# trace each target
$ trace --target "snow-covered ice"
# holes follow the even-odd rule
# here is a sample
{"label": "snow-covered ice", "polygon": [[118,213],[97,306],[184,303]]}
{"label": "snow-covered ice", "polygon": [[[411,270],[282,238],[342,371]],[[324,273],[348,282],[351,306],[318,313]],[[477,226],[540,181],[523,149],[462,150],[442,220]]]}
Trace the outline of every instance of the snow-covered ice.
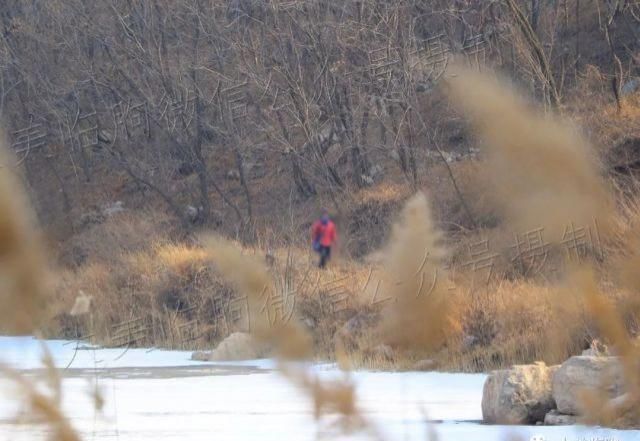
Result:
{"label": "snow-covered ice", "polygon": [[[162,351],[150,349],[133,349],[119,348],[92,350],[92,346],[86,342],[58,340],[47,340],[46,345],[54,359],[57,367],[64,368],[103,368],[146,367],[189,366],[204,364],[200,362],[190,360],[190,355],[182,351]],[[23,369],[33,369],[42,367],[42,343],[34,338],[29,336],[17,337],[0,336],[0,360],[16,368]]]}
{"label": "snow-covered ice", "polygon": [[[102,441],[110,440],[139,441],[259,440],[264,441],[331,439],[367,439],[363,434],[338,437],[324,425],[318,427],[314,421],[310,400],[276,371],[272,360],[260,360],[237,363],[207,363],[191,361],[189,352],[136,349],[76,349],[76,342],[47,341],[48,346],[58,367],[63,369],[64,410],[85,440]],[[428,430],[435,430],[440,440],[471,441],[531,440],[535,435],[546,441],[584,440],[640,441],[640,431],[619,431],[589,427],[558,427],[490,426],[479,424],[481,413],[480,405],[484,375],[409,372],[401,373],[358,371],[350,374],[358,395],[358,403],[364,414],[388,440],[426,440]],[[8,381],[3,378],[0,382],[0,440],[46,440],[46,426],[17,426],[11,420],[20,410]],[[0,337],[0,360],[20,369],[31,370],[40,368],[41,351],[39,343],[30,337]],[[335,366],[324,364],[310,367],[322,378],[335,378],[343,375]],[[102,415],[95,411],[90,393],[96,382],[106,402]]]}

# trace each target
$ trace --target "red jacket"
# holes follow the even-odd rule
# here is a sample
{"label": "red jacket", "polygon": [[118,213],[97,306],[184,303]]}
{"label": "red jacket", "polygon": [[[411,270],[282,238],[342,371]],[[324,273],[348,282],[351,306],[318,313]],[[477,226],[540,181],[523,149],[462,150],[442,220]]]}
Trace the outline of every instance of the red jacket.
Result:
{"label": "red jacket", "polygon": [[333,221],[329,220],[326,225],[321,222],[321,219],[313,223],[312,230],[312,242],[319,241],[322,246],[329,247],[336,241],[337,237],[336,227]]}

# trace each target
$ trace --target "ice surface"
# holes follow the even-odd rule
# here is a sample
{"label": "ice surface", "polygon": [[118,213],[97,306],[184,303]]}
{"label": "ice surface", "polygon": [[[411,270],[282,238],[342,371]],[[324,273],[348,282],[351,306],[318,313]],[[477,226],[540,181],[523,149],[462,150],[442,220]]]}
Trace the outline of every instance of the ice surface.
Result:
{"label": "ice surface", "polygon": [[[44,342],[52,355],[57,367],[64,368],[95,368],[142,367],[189,366],[203,364],[199,362],[190,360],[190,354],[183,351],[164,351],[149,349],[118,348],[114,349],[93,349],[89,343],[80,341],[48,340]],[[42,367],[43,343],[30,336],[18,337],[10,337],[0,336],[0,360],[18,369],[33,369]]]}
{"label": "ice surface", "polygon": [[[72,369],[87,369],[90,374],[64,376],[63,383],[65,411],[85,440],[168,441],[232,440],[267,441],[331,439],[368,439],[365,435],[339,436],[326,419],[321,425],[314,424],[311,401],[276,371],[271,360],[262,360],[239,363],[206,363],[189,361],[189,352],[130,350],[122,355],[123,350],[102,349],[75,351],[75,343],[48,340],[47,344],[62,369],[71,363]],[[427,440],[427,430],[434,430],[441,441],[488,441],[529,440],[536,435],[547,441],[597,440],[604,441],[640,441],[640,431],[619,431],[589,427],[558,427],[488,426],[477,423],[481,418],[480,405],[484,375],[409,372],[401,373],[358,371],[348,376],[356,385],[359,405],[363,413],[388,440]],[[14,390],[5,378],[0,383],[0,440],[46,440],[47,427],[15,425],[11,420],[20,410]],[[38,342],[28,337],[12,338],[0,338],[0,358],[23,370],[39,368],[40,349]],[[322,378],[335,378],[344,376],[333,365],[313,365],[313,371]],[[102,416],[95,411],[90,393],[96,383],[106,402]],[[126,373],[135,369],[146,371],[151,374],[143,378]],[[116,376],[105,374],[110,369],[119,370]],[[222,373],[216,370],[216,366],[228,366]],[[191,369],[198,369],[199,374],[191,376]],[[258,368],[247,372],[242,366]]]}

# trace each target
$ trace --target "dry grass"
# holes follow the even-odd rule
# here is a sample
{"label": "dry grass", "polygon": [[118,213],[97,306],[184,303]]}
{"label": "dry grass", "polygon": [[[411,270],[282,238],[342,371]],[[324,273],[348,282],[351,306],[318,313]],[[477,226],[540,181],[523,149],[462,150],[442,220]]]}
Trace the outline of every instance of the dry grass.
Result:
{"label": "dry grass", "polygon": [[[32,226],[32,217],[24,201],[22,190],[16,183],[12,175],[14,165],[4,150],[4,146],[0,145],[0,300],[1,307],[0,317],[3,327],[2,331],[12,334],[36,333],[42,314],[42,306],[46,297],[48,276],[45,272],[46,261],[35,231]],[[51,438],[56,441],[79,441],[79,438],[61,409],[62,392],[60,379],[50,356],[45,352],[45,365],[47,369],[44,377],[50,393],[46,393],[39,389],[31,379],[5,365],[0,362],[0,373],[17,385],[20,392],[25,396],[31,418],[42,421],[51,427]]]}
{"label": "dry grass", "polygon": [[620,358],[624,380],[624,394],[612,400],[607,399],[607,394],[603,392],[608,390],[614,380],[606,377],[601,379],[600,389],[583,391],[583,398],[586,411],[584,418],[588,423],[621,428],[637,428],[640,424],[640,377],[638,368],[640,364],[640,350],[637,345],[633,343],[625,324],[617,310],[615,302],[603,294],[592,271],[587,268],[582,268],[571,275],[571,281],[584,300],[588,314],[594,321],[602,337]]}
{"label": "dry grass", "polygon": [[455,291],[450,289],[447,272],[443,268],[443,263],[446,253],[441,243],[441,234],[434,228],[427,199],[423,194],[418,194],[408,201],[402,214],[401,221],[394,226],[386,256],[384,266],[386,272],[381,298],[386,300],[381,327],[382,339],[394,346],[412,350],[431,351],[443,345],[446,340],[458,334],[461,329],[455,306]]}
{"label": "dry grass", "polygon": [[593,151],[577,130],[555,115],[536,112],[514,91],[490,76],[458,69],[455,77],[450,80],[450,91],[453,102],[469,115],[481,138],[487,154],[485,169],[491,186],[485,190],[491,196],[504,222],[512,231],[523,233],[543,227],[548,242],[556,244],[562,242],[564,229],[571,223],[581,226],[590,225],[594,219],[598,219],[602,235],[608,231],[609,215],[613,207],[611,197],[599,173],[599,167]]}
{"label": "dry grass", "polygon": [[[148,245],[146,249],[123,253],[119,257],[101,261],[95,258],[75,269],[62,271],[54,305],[51,309],[48,329],[59,335],[61,330],[66,337],[93,336],[98,342],[113,344],[112,337],[115,327],[132,319],[143,318],[144,328],[139,340],[132,344],[183,345],[187,347],[195,347],[216,335],[215,321],[218,317],[211,312],[213,295],[226,293],[211,293],[206,290],[225,291],[209,275],[207,254],[203,248],[165,240]],[[84,318],[70,318],[68,312],[81,291],[92,298],[93,309],[102,312],[89,319]],[[202,322],[197,335],[183,336],[185,324],[210,314],[210,319]]]}
{"label": "dry grass", "polygon": [[578,124],[583,128],[599,151],[605,151],[628,138],[637,138],[640,134],[640,118],[639,120],[640,99],[637,94],[624,98],[624,107],[622,113],[619,114],[609,86],[609,78],[595,66],[586,66],[579,80],[576,89],[567,100],[567,114]]}
{"label": "dry grass", "polygon": [[[605,242],[614,241],[621,231],[613,229],[617,222],[612,195],[600,175],[591,149],[567,122],[536,114],[514,93],[499,87],[498,83],[488,76],[458,69],[456,78],[451,81],[451,95],[471,117],[485,141],[489,152],[487,165],[495,183],[493,192],[506,222],[518,231],[530,231],[538,227],[543,227],[551,244],[560,244],[564,237],[561,233],[568,223],[587,225],[597,218]],[[540,301],[546,290],[534,288],[526,298],[524,309],[511,299],[508,310],[496,311],[495,317],[509,317],[526,324],[538,333],[526,336],[522,342],[518,342],[517,322],[508,324],[510,340],[516,339],[519,348],[533,349],[533,356],[559,357],[559,362],[579,349],[580,334],[588,335],[589,321],[593,322],[599,334],[621,356],[628,393],[613,402],[591,396],[587,419],[609,425],[633,426],[638,424],[637,405],[640,401],[640,378],[637,367],[640,360],[637,348],[633,345],[625,322],[617,312],[616,303],[621,300],[603,294],[600,283],[588,262],[574,262],[563,269],[566,284],[560,285],[550,284],[552,297],[546,301]],[[535,342],[545,335],[550,330],[551,353],[538,353]],[[534,320],[541,317],[551,321],[547,329],[541,330]],[[531,308],[549,305],[549,311],[531,314]],[[631,240],[611,253],[621,253]],[[498,303],[492,300],[484,308]],[[633,280],[627,279],[636,291]],[[498,357],[499,364],[506,361]]]}
{"label": "dry grass", "polygon": [[184,244],[169,244],[157,247],[155,257],[156,263],[163,266],[168,270],[180,274],[187,274],[191,272],[196,271],[203,267],[210,257],[204,249],[192,246],[188,246]]}
{"label": "dry grass", "polygon": [[474,297],[466,309],[463,324],[467,336],[473,336],[473,341],[464,342],[451,346],[444,355],[443,363],[446,368],[471,372],[486,371],[512,365],[542,360],[550,365],[560,363],[570,356],[577,354],[589,344],[593,335],[583,301],[576,293],[562,284],[557,286],[539,282],[523,280],[510,281],[504,280],[481,289],[466,291]]}
{"label": "dry grass", "polygon": [[251,333],[254,338],[263,343],[274,348],[280,360],[280,372],[310,398],[314,404],[314,416],[319,423],[324,415],[335,414],[339,415],[338,429],[346,433],[356,430],[366,431],[376,439],[381,438],[375,429],[360,412],[356,404],[355,388],[347,379],[340,381],[321,381],[318,375],[309,370],[304,365],[288,363],[291,361],[309,358],[312,354],[312,339],[299,321],[297,316],[270,321],[262,311],[263,297],[287,295],[277,291],[283,287],[270,276],[265,266],[253,256],[243,255],[238,246],[224,239],[209,236],[202,239],[210,253],[216,268],[237,287],[240,292],[248,298],[251,323]]}
{"label": "dry grass", "polygon": [[[353,385],[347,380],[326,384],[292,360],[318,357],[338,360],[342,367],[409,368],[415,361],[429,357],[442,369],[480,371],[543,359],[551,365],[581,351],[597,336],[613,347],[622,358],[629,393],[616,403],[604,402],[596,396],[588,397],[590,421],[619,426],[638,424],[637,405],[640,400],[640,379],[637,368],[640,356],[631,336],[638,331],[638,275],[640,210],[631,200],[616,201],[603,179],[592,149],[573,127],[555,116],[540,115],[513,92],[486,76],[459,70],[451,85],[451,98],[472,118],[487,149],[485,162],[458,165],[464,194],[472,195],[472,210],[487,220],[494,218],[501,222],[495,228],[487,221],[484,229],[445,238],[436,223],[427,197],[420,193],[409,199],[382,252],[380,263],[371,265],[344,258],[333,261],[329,271],[316,270],[307,250],[294,241],[276,238],[271,243],[290,243],[285,247],[269,247],[268,260],[262,247],[249,247],[218,237],[204,235],[198,240],[171,239],[168,230],[139,215],[119,215],[75,238],[89,252],[91,258],[63,272],[51,301],[53,313],[45,327],[52,334],[70,337],[89,336],[103,343],[113,343],[114,325],[142,316],[145,336],[132,344],[200,348],[211,346],[232,330],[228,323],[221,329],[218,303],[247,296],[249,331],[278,354],[283,374],[313,399],[317,420],[330,413],[340,414],[340,430],[364,430],[374,437],[380,436],[359,411]],[[3,320],[10,332],[34,332],[40,302],[45,294],[44,260],[25,207],[5,166],[0,173],[0,244]],[[505,237],[543,227],[555,273],[533,277],[514,271]],[[30,401],[34,413],[52,424],[58,440],[77,440],[59,408],[61,389],[52,367],[48,379],[53,394],[44,396],[19,374],[4,367],[5,373],[22,387]],[[558,252],[567,224],[587,225],[597,218],[606,250],[601,261],[564,262]],[[477,275],[464,266],[463,251],[483,237],[497,243],[504,266],[481,286]],[[393,206],[408,195],[399,186],[383,185],[360,194],[362,206]],[[343,336],[346,321],[358,315],[374,317],[357,335]],[[290,314],[283,314],[272,300],[293,298]],[[634,102],[629,102],[621,118],[635,119]],[[394,350],[390,358],[375,349],[383,342]],[[196,324],[197,336],[183,335]]]}
{"label": "dry grass", "polygon": [[33,217],[27,206],[23,193],[14,176],[16,169],[14,160],[5,152],[2,137],[0,133],[0,301],[1,306],[0,319],[2,331],[13,333],[29,333],[35,329],[35,325],[41,317],[47,283],[46,264],[38,238],[33,227]]}

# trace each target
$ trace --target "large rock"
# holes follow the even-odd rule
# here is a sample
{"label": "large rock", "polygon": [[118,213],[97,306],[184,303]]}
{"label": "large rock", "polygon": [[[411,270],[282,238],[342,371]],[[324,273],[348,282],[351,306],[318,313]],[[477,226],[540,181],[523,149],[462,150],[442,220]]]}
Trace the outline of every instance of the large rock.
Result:
{"label": "large rock", "polygon": [[507,370],[499,370],[491,373],[484,384],[482,402],[482,408],[483,418],[486,423],[511,424],[532,424],[544,420],[546,414],[556,406],[551,393],[551,382],[552,374],[555,368],[547,367],[543,362],[538,362],[532,365],[517,365]]}
{"label": "large rock", "polygon": [[256,359],[266,357],[269,351],[265,346],[255,341],[249,333],[237,332],[230,335],[221,342],[218,345],[212,352],[194,352],[191,359],[203,361],[232,361]]}
{"label": "large rock", "polygon": [[563,414],[576,415],[582,415],[584,409],[581,408],[581,394],[587,391],[600,391],[610,398],[617,397],[623,393],[623,377],[621,364],[617,357],[592,356],[574,356],[565,361],[555,373],[552,382],[552,393],[557,405],[558,411]]}
{"label": "large rock", "polygon": [[567,415],[559,413],[558,411],[554,409],[547,413],[544,419],[544,425],[552,425],[554,426],[559,425],[575,425],[577,422],[577,417],[573,415]]}
{"label": "large rock", "polygon": [[609,400],[606,404],[604,410],[604,414],[610,418],[600,422],[612,427],[622,429],[640,429],[640,411],[638,397],[631,393],[627,392]]}

